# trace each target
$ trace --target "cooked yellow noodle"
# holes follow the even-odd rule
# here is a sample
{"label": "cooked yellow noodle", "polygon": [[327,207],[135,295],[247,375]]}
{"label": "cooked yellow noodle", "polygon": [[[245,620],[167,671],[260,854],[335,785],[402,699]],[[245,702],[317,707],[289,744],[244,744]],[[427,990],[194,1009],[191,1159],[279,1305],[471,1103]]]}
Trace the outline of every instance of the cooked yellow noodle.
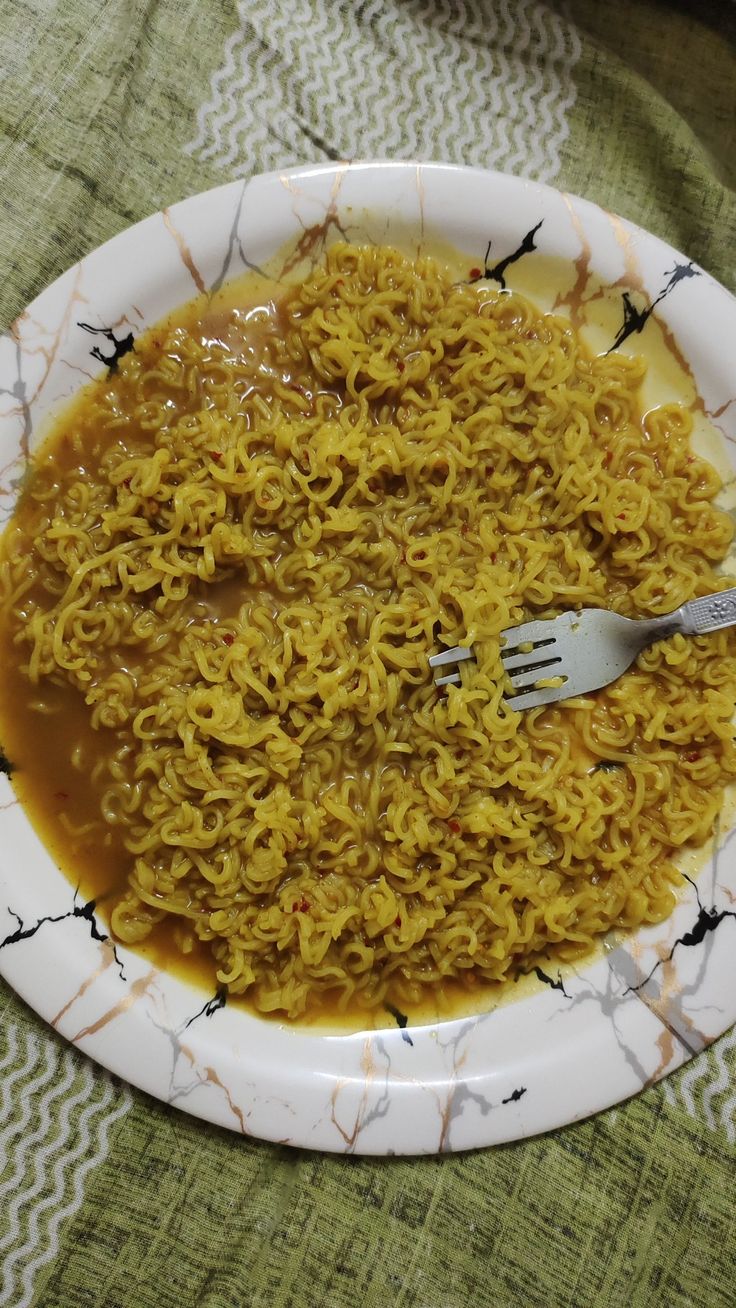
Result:
{"label": "cooked yellow noodle", "polygon": [[[488,285],[456,285],[432,261],[340,245],[307,280],[217,345],[193,324],[155,331],[122,360],[117,375],[90,388],[84,430],[70,416],[47,447],[4,542],[2,577],[15,646],[36,696],[47,679],[82,695],[100,740],[96,757],[70,743],[76,769],[88,770],[102,818],[129,855],[129,874],[110,917],[116,937],[134,945],[174,914],[183,955],[199,941],[210,947],[219,982],[260,1009],[296,1016],[323,1000],[369,1008],[387,1001],[411,1006],[443,982],[495,982],[528,971],[543,958],[574,960],[607,930],[662,920],[674,907],[675,851],[707,840],[736,764],[732,730],[736,669],[730,633],[659,643],[607,691],[522,715],[504,707],[498,633],[517,621],[588,603],[630,614],[663,613],[722,584],[713,571],[732,541],[731,519],[711,505],[720,483],[714,469],[691,453],[689,413],[673,403],[640,417],[637,392],[645,366],[619,354],[591,358],[569,324]],[[446,694],[431,685],[427,657],[442,644],[473,643],[479,659]]]}

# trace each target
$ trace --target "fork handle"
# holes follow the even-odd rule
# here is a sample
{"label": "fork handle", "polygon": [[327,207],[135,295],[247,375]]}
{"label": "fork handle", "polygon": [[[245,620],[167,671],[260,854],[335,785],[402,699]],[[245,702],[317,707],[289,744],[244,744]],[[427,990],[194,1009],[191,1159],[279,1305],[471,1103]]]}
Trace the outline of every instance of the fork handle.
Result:
{"label": "fork handle", "polygon": [[676,629],[687,635],[699,635],[736,625],[736,587],[688,602],[670,616],[680,620]]}

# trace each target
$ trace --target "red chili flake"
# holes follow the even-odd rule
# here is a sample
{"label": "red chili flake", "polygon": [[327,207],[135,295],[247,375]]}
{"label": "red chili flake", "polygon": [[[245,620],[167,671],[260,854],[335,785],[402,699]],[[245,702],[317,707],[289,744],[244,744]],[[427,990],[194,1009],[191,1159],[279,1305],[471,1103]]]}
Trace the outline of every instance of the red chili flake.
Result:
{"label": "red chili flake", "polygon": [[397,369],[399,373],[403,373],[405,369],[405,365],[403,361],[399,361],[397,364]]}
{"label": "red chili flake", "polygon": [[394,925],[400,927],[401,927],[402,923],[402,920],[400,916],[397,916],[395,919]]}
{"label": "red chili flake", "polygon": [[482,270],[478,267],[474,267],[469,270],[469,276],[471,280],[475,280],[479,279],[482,275]]}
{"label": "red chili flake", "polygon": [[450,830],[455,834],[459,834],[461,830],[461,826],[459,822],[453,819],[454,820],[448,820],[447,824]]}
{"label": "red chili flake", "polygon": [[617,520],[623,521],[625,520],[627,515],[624,513],[619,513],[617,516]]}
{"label": "red chili flake", "polygon": [[231,633],[225,633],[222,637],[223,643],[227,646],[232,646],[236,637]]}
{"label": "red chili flake", "polygon": [[211,458],[219,462],[223,457],[221,452],[217,451],[212,451],[208,451]]}
{"label": "red chili flake", "polygon": [[695,461],[695,456],[691,455],[690,454],[687,458],[687,463],[692,465]]}
{"label": "red chili flake", "polygon": [[685,761],[690,762],[696,762],[702,758],[702,753],[699,751],[693,751],[684,755]]}
{"label": "red chili flake", "polygon": [[344,279],[340,278],[334,282],[334,286],[337,287],[344,285]]}
{"label": "red chili flake", "polygon": [[61,790],[54,793],[54,798],[60,801],[64,801],[68,800],[69,796],[68,792]]}
{"label": "red chili flake", "polygon": [[463,521],[460,528],[461,534],[464,536],[468,534],[469,530],[469,525]]}
{"label": "red chili flake", "polygon": [[310,905],[309,901],[305,898],[302,898],[298,905],[295,906],[295,912],[305,913],[309,911]]}
{"label": "red chili flake", "polygon": [[490,558],[491,563],[495,564],[497,559],[497,557],[496,553],[491,553]]}
{"label": "red chili flake", "polygon": [[417,551],[415,555],[415,559],[419,561],[423,561],[426,557],[426,552],[422,550],[423,551]]}
{"label": "red chili flake", "polygon": [[122,483],[126,488],[129,488],[131,484],[132,480],[132,476],[128,476],[130,477],[125,478]]}
{"label": "red chili flake", "polygon": [[609,450],[605,453],[603,462],[605,466],[609,466],[612,460],[612,451]]}

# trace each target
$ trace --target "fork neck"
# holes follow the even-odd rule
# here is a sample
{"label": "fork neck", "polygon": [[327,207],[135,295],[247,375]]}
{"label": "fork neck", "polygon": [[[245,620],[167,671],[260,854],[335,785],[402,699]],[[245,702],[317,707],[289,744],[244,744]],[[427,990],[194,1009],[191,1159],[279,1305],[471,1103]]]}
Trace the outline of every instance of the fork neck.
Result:
{"label": "fork neck", "polygon": [[644,646],[680,633],[686,634],[689,630],[682,607],[673,612],[648,619],[642,625],[642,642]]}

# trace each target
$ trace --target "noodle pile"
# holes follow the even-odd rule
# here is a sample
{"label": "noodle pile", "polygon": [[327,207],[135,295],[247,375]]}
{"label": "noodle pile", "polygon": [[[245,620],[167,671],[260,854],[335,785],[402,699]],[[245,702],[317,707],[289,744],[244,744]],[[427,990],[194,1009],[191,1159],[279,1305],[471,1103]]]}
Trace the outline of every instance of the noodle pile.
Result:
{"label": "noodle pile", "polygon": [[[115,937],[135,946],[173,914],[182,953],[205,941],[221,984],[261,1011],[297,1016],[324,1002],[367,1009],[389,1001],[409,1007],[446,982],[493,982],[584,954],[602,932],[662,920],[674,907],[675,851],[707,840],[736,766],[732,724],[736,667],[730,633],[658,643],[616,684],[597,694],[521,714],[504,707],[498,633],[514,623],[585,604],[609,607],[630,616],[664,613],[723,584],[713,570],[732,542],[731,520],[711,504],[720,484],[714,469],[690,452],[690,415],[674,404],[640,416],[637,394],[645,366],[619,354],[591,358],[568,323],[487,285],[456,284],[427,258],[411,262],[390,249],[339,245],[305,282],[251,315],[235,314],[218,340],[195,322],[150,332],[111,376],[88,390],[85,421],[68,416],[44,450],[4,543],[2,578],[16,653],[35,692],[49,679],[83,696],[99,741],[96,758],[84,760],[106,824],[128,852],[129,872],[110,916]],[[463,686],[437,691],[426,661],[439,647],[473,643],[478,663],[465,665]]]}

